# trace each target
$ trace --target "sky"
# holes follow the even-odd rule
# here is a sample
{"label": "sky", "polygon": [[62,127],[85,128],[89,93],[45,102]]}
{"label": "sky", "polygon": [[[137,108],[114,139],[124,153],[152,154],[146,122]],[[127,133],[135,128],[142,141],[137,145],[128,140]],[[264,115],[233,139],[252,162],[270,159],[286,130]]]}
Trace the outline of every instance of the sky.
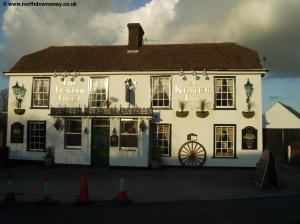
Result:
{"label": "sky", "polygon": [[[284,103],[300,111],[300,100],[296,98],[300,95],[300,41],[300,0],[160,0],[75,0],[78,6],[68,7],[39,7],[31,6],[15,7],[3,6],[9,0],[1,0],[0,11],[0,72],[7,71],[24,55],[55,45],[106,45],[127,44],[128,39],[127,22],[140,22],[145,32],[146,44],[163,44],[213,42],[235,42],[257,51],[261,57],[263,66],[269,71],[263,79],[263,108],[265,112],[277,101]],[[6,78],[0,73],[0,88],[6,88],[8,83]],[[36,0],[32,2],[74,2],[70,0]],[[15,0],[9,2],[31,2],[31,0]]]}

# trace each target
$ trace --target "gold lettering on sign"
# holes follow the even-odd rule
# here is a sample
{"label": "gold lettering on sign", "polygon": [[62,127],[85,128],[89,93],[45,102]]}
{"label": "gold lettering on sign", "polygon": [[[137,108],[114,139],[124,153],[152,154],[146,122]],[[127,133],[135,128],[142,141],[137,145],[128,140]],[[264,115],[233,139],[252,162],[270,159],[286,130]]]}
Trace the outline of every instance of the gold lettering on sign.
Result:
{"label": "gold lettering on sign", "polygon": [[86,89],[82,87],[76,87],[76,85],[75,81],[70,81],[64,80],[63,85],[61,86],[56,86],[55,88],[55,92],[58,96],[59,103],[60,102],[79,102],[80,100],[80,95],[85,93],[86,91]]}
{"label": "gold lettering on sign", "polygon": [[186,87],[180,86],[175,86],[175,93],[183,95],[184,100],[187,101],[198,101],[201,99],[201,95],[199,94],[207,94],[211,93],[211,88],[197,86],[197,84],[195,80],[191,80],[188,84],[190,84]]}

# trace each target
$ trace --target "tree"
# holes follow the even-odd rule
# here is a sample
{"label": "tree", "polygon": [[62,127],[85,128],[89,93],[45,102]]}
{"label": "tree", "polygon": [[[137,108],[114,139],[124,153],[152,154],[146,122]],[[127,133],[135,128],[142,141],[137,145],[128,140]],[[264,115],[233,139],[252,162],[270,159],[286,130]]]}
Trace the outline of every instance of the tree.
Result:
{"label": "tree", "polygon": [[7,111],[8,109],[8,90],[7,88],[5,89],[0,90],[0,112]]}

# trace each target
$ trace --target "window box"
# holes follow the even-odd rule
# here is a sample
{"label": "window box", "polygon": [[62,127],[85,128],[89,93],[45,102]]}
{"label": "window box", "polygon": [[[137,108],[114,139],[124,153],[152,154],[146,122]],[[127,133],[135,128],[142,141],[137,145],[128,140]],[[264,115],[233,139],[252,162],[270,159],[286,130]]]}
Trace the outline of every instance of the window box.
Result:
{"label": "window box", "polygon": [[189,113],[189,111],[176,111],[176,116],[179,117],[187,117]]}
{"label": "window box", "polygon": [[248,112],[242,111],[243,116],[246,118],[250,118],[254,117],[255,113],[254,111]]}
{"label": "window box", "polygon": [[209,114],[209,112],[207,111],[196,111],[196,116],[200,118],[204,118],[208,116]]}
{"label": "window box", "polygon": [[25,109],[14,109],[14,112],[19,115],[23,115],[25,113]]}

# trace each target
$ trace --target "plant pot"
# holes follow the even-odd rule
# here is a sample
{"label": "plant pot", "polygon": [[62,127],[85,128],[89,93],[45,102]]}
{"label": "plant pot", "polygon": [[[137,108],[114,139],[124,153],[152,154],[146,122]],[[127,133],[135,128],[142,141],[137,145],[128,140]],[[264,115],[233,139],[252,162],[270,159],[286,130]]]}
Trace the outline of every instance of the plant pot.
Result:
{"label": "plant pot", "polygon": [[250,112],[242,111],[243,116],[246,118],[252,118],[255,114],[255,112],[253,111]]}
{"label": "plant pot", "polygon": [[179,117],[187,117],[189,113],[189,111],[176,111],[176,116]]}
{"label": "plant pot", "polygon": [[16,114],[21,115],[25,113],[25,109],[14,109],[14,111]]}
{"label": "plant pot", "polygon": [[52,167],[54,164],[54,157],[47,157],[43,158],[45,159],[45,167]]}
{"label": "plant pot", "polygon": [[208,116],[209,114],[209,112],[207,111],[196,111],[196,116],[202,118],[204,118]]}
{"label": "plant pot", "polygon": [[151,162],[151,167],[154,169],[160,169],[161,167],[161,159],[152,159]]}

